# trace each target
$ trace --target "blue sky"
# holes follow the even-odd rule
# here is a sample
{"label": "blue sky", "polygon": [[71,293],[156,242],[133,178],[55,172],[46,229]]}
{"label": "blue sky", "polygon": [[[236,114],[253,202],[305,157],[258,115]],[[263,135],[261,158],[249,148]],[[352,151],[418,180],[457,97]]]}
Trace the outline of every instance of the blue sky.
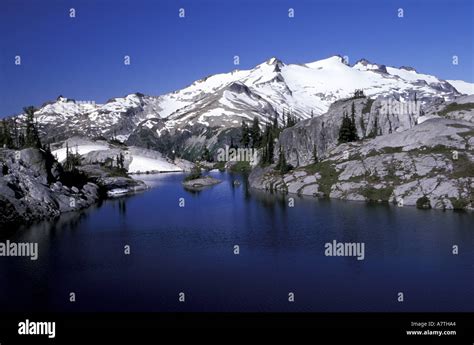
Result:
{"label": "blue sky", "polygon": [[[17,113],[26,105],[39,105],[60,95],[79,100],[93,100],[100,103],[112,98],[135,92],[157,95],[179,89],[207,75],[234,70],[233,56],[240,55],[240,69],[251,68],[273,56],[289,63],[301,63],[313,61],[337,54],[349,56],[351,64],[362,58],[392,66],[409,65],[424,73],[433,74],[444,79],[459,79],[474,82],[473,51],[473,14],[474,2],[470,0],[368,0],[329,0],[325,1],[305,0],[103,0],[1,0],[0,5],[0,117]],[[18,67],[14,63],[15,55],[20,55],[23,63]],[[125,67],[123,60],[125,55],[131,56],[131,64]],[[178,15],[179,8],[185,8],[186,16],[183,20]],[[404,18],[397,18],[397,8],[404,8]],[[76,9],[76,18],[69,18],[70,7]],[[294,8],[295,18],[288,18],[288,8]],[[452,64],[452,55],[460,57],[458,66]]]}

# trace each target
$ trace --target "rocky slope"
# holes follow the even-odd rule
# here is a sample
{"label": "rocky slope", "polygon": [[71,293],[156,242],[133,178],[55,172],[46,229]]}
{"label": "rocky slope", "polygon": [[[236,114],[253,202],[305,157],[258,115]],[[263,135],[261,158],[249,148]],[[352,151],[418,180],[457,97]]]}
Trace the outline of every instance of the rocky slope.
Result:
{"label": "rocky slope", "polygon": [[16,223],[26,223],[45,218],[53,218],[64,212],[80,210],[93,204],[100,198],[97,184],[87,183],[81,186],[75,186],[67,187],[60,182],[61,169],[58,164],[49,158],[44,151],[35,149],[26,149],[19,151],[0,149],[1,170],[0,177],[0,225],[4,226]]}
{"label": "rocky slope", "polygon": [[[250,186],[259,189],[304,195],[335,198],[349,200],[387,202],[394,203],[400,206],[416,206],[425,208],[456,209],[474,209],[474,124],[466,121],[432,118],[405,131],[388,133],[374,138],[352,143],[338,145],[334,144],[324,150],[324,159],[315,164],[311,164],[307,154],[297,154],[293,151],[288,152],[288,159],[299,167],[283,176],[275,172],[271,167],[255,169],[249,177]],[[321,127],[319,119],[313,119],[312,123],[302,124],[283,133],[280,139],[288,145],[294,140],[292,147],[306,147],[312,145],[304,142],[312,139],[309,135],[300,140],[298,136]],[[315,138],[320,137],[320,132],[316,132]]]}

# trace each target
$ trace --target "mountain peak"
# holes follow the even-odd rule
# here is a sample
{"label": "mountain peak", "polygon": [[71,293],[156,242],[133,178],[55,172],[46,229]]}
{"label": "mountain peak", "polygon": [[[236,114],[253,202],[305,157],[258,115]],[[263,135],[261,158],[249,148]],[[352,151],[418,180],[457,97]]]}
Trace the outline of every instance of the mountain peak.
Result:
{"label": "mountain peak", "polygon": [[307,63],[304,65],[310,68],[316,68],[318,69],[332,66],[333,67],[343,65],[345,66],[344,58],[340,55],[334,55],[325,59],[319,60],[313,62]]}
{"label": "mountain peak", "polygon": [[271,57],[270,59],[266,60],[266,62],[267,64],[272,65],[282,64],[282,61],[276,57]]}
{"label": "mountain peak", "polygon": [[355,63],[355,65],[360,64],[364,66],[366,66],[370,64],[374,64],[368,60],[364,58],[363,58],[359,60]]}
{"label": "mountain peak", "polygon": [[388,73],[385,65],[384,65],[373,63],[368,60],[364,58],[363,58],[359,60],[353,65],[354,70],[355,69],[367,71],[372,71],[377,72]]}
{"label": "mountain peak", "polygon": [[408,66],[400,66],[399,69],[404,69],[402,70],[417,72],[415,68]]}
{"label": "mountain peak", "polygon": [[284,63],[279,59],[275,57],[271,57],[271,58],[267,60],[263,63],[259,65],[258,66],[258,67],[263,66],[273,66],[274,68],[274,72],[280,72],[282,67],[284,66]]}

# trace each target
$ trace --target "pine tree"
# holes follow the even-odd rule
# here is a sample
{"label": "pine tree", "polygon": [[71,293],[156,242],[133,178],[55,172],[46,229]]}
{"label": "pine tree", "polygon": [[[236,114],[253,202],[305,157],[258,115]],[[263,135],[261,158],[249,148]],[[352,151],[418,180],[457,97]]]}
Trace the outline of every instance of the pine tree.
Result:
{"label": "pine tree", "polygon": [[254,117],[251,129],[250,130],[250,136],[252,140],[252,146],[255,148],[257,148],[261,147],[262,137],[260,128],[259,121],[258,117]]}
{"label": "pine tree", "polygon": [[268,143],[267,148],[267,163],[269,164],[273,164],[274,162],[273,156],[274,146],[274,139],[272,131],[269,131]]}
{"label": "pine tree", "polygon": [[202,157],[201,155],[202,160],[210,162],[214,161],[213,160],[213,159],[209,150],[206,146],[203,151]]}
{"label": "pine tree", "polygon": [[244,147],[248,147],[250,143],[250,131],[248,126],[245,121],[242,121],[241,133],[241,137],[240,141],[241,143]]}
{"label": "pine tree", "polygon": [[276,113],[273,119],[273,129],[276,131],[278,131],[279,127],[278,122],[278,116]]}
{"label": "pine tree", "polygon": [[358,134],[357,133],[357,129],[355,119],[355,107],[354,103],[352,103],[351,112],[350,131],[350,142],[359,140]]}
{"label": "pine tree", "polygon": [[26,147],[30,147],[41,148],[41,144],[37,128],[35,123],[34,116],[35,108],[31,106],[27,107],[25,107],[24,110],[26,114],[26,130],[25,145]]}
{"label": "pine tree", "polygon": [[278,162],[276,168],[281,174],[284,174],[288,172],[291,168],[287,163],[285,155],[285,154],[280,144],[279,153],[279,157]]}
{"label": "pine tree", "polygon": [[313,145],[313,154],[312,152],[313,163],[318,163],[319,159],[318,161],[317,149],[316,145]]}
{"label": "pine tree", "polygon": [[9,121],[8,121],[4,119],[2,122],[3,122],[3,134],[4,140],[3,138],[3,143],[6,148],[14,148],[14,143],[11,132],[10,125]]}
{"label": "pine tree", "polygon": [[68,142],[66,140],[66,157],[64,165],[64,167],[66,171],[70,171],[71,169],[70,165],[69,150]]}
{"label": "pine tree", "polygon": [[351,121],[347,115],[347,113],[344,113],[341,125],[339,132],[338,142],[341,143],[345,143],[351,141]]}

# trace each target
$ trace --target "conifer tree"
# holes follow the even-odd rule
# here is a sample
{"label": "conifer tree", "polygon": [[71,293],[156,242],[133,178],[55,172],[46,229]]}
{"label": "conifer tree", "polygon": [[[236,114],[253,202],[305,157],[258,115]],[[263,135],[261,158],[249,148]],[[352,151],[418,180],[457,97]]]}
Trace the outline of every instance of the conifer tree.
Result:
{"label": "conifer tree", "polygon": [[262,137],[260,128],[259,121],[258,117],[254,117],[251,129],[250,130],[250,136],[252,140],[252,146],[255,148],[257,148],[261,147]]}
{"label": "conifer tree", "polygon": [[276,168],[281,174],[284,174],[290,171],[290,167],[287,163],[285,155],[281,146],[280,144],[279,153],[279,157]]}
{"label": "conifer tree", "polygon": [[317,149],[316,145],[313,145],[313,154],[312,152],[313,163],[318,163],[319,159],[318,161]]}
{"label": "conifer tree", "polygon": [[25,122],[26,126],[25,145],[26,147],[30,147],[41,148],[41,143],[38,132],[35,122],[34,117],[35,108],[32,106],[28,106],[30,107],[25,107],[24,110],[26,114],[26,118]]}
{"label": "conifer tree", "polygon": [[250,131],[248,126],[245,121],[242,121],[241,133],[241,137],[240,141],[241,143],[244,147],[248,147],[250,143]]}

